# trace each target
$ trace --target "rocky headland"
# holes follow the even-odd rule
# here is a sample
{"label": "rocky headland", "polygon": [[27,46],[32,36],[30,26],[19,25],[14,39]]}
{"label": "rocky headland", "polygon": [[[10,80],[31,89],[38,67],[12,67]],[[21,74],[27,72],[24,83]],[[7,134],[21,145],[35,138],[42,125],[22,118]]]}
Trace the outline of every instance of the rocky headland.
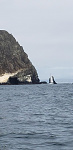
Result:
{"label": "rocky headland", "polygon": [[40,84],[40,82],[37,71],[33,65],[32,64],[28,57],[28,55],[24,52],[23,47],[19,45],[19,44],[13,36],[6,31],[4,30],[0,30],[0,84]]}

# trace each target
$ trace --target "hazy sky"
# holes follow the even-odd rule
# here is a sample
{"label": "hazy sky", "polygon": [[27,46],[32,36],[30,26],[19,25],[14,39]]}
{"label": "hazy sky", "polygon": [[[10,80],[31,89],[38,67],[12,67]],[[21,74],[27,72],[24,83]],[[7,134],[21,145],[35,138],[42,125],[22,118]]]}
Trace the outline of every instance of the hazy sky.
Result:
{"label": "hazy sky", "polygon": [[6,30],[14,36],[19,43],[19,44],[23,46],[25,52],[28,54],[29,58],[38,71],[39,77],[41,80],[48,79],[50,75],[50,74],[54,76],[56,78],[54,79],[65,78],[69,78],[73,79],[73,0],[0,0],[0,29],[2,29]]}

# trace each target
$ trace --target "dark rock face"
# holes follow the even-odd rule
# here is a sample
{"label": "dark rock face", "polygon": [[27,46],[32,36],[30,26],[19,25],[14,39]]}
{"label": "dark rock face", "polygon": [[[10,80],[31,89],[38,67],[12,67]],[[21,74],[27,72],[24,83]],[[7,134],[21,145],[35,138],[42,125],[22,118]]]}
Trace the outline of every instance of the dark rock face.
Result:
{"label": "dark rock face", "polygon": [[57,84],[55,81],[53,76],[52,75],[49,79],[49,83],[52,84]]}
{"label": "dark rock face", "polygon": [[[0,30],[0,75],[4,74],[5,73],[13,73],[17,72],[17,74],[13,77],[15,78],[16,76],[17,80],[17,81],[15,79],[15,83],[16,82],[20,81],[19,80],[23,82],[27,79],[24,79],[23,81],[24,76],[27,77],[25,76],[30,75],[32,83],[39,83],[39,80],[37,72],[35,68],[32,64],[28,58],[28,55],[24,52],[23,47],[19,45],[19,44],[12,35],[7,32],[8,31]],[[14,82],[11,80],[10,78],[10,82]]]}
{"label": "dark rock face", "polygon": [[18,81],[17,77],[9,77],[8,83],[14,85],[18,85],[19,81]]}

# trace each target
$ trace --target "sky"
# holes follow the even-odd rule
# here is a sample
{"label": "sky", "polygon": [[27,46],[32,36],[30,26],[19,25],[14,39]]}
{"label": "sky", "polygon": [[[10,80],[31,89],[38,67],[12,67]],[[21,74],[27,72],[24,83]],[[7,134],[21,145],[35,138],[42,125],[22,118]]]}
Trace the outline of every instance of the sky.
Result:
{"label": "sky", "polygon": [[0,30],[5,30],[7,31],[14,36],[21,46],[23,46],[24,51],[28,54],[28,56],[32,63],[35,67],[38,73],[40,80],[47,80],[47,82],[49,78],[52,74],[54,76],[56,81],[61,82],[59,81],[68,82],[73,81],[73,0],[0,0]]}

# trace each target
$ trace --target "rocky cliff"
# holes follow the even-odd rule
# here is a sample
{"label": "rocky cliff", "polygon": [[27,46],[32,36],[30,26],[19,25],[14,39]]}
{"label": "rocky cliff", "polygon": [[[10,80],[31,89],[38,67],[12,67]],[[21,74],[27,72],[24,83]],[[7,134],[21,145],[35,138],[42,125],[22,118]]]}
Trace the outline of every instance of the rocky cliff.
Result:
{"label": "rocky cliff", "polygon": [[[6,31],[2,30],[0,30],[0,83],[7,82],[12,84],[13,83],[39,83],[39,80],[37,72],[35,68],[32,64],[30,60],[28,59],[28,55],[24,52],[23,47],[19,45],[19,44],[13,36]],[[4,79],[3,81],[3,77],[5,77],[6,77],[6,81],[5,78]]]}

